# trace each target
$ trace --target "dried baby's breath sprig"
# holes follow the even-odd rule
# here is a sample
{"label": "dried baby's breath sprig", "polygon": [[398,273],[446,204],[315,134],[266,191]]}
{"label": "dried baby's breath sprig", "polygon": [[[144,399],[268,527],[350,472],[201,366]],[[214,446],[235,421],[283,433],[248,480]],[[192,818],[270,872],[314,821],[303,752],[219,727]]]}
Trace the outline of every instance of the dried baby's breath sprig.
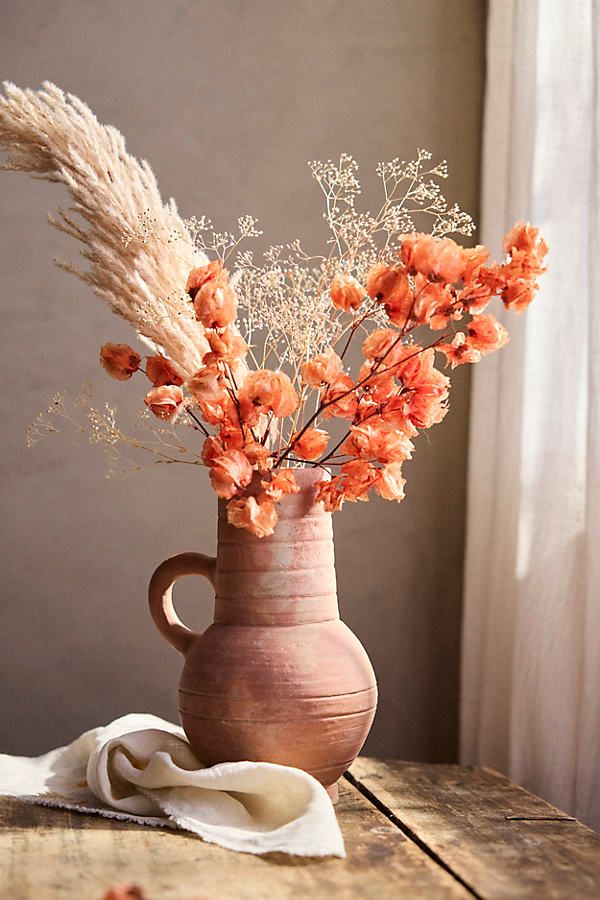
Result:
{"label": "dried baby's breath sprig", "polygon": [[242,324],[247,342],[253,347],[263,345],[259,368],[269,364],[287,364],[294,370],[312,354],[335,342],[342,329],[337,317],[332,315],[331,304],[322,268],[309,268],[290,261],[278,259],[277,248],[271,248],[271,253],[263,267],[250,264],[238,268],[236,286],[242,313]]}
{"label": "dried baby's breath sprig", "polygon": [[197,250],[208,253],[212,256],[220,259],[225,263],[244,240],[261,236],[263,232],[257,228],[257,219],[249,215],[244,215],[237,219],[237,233],[227,231],[221,232],[215,232],[211,220],[204,216],[200,218],[193,217],[184,220],[185,232],[179,236],[184,240],[189,236]]}
{"label": "dried baby's breath sprig", "polygon": [[91,387],[85,383],[78,395],[72,397],[65,392],[57,393],[45,411],[39,414],[27,431],[27,446],[31,447],[50,435],[59,434],[67,428],[73,428],[79,435],[87,436],[90,443],[100,447],[105,453],[108,463],[107,477],[122,477],[156,464],[173,464],[204,465],[197,451],[189,446],[182,432],[187,430],[188,420],[160,423],[145,410],[138,414],[133,435],[122,430],[117,421],[116,409],[107,403],[99,407],[91,404]]}
{"label": "dried baby's breath sprig", "polygon": [[[377,168],[377,173],[382,179],[386,201],[386,208],[384,213],[385,229],[391,236],[417,230],[417,219],[422,216],[431,217],[434,222],[425,230],[434,235],[440,237],[455,233],[469,236],[473,234],[475,226],[471,216],[461,211],[457,204],[449,205],[437,180],[448,178],[448,169],[446,160],[432,166],[428,166],[433,154],[420,148],[415,159],[408,162],[397,159],[380,163]],[[401,227],[397,228],[395,223],[396,217]]]}
{"label": "dried baby's breath sprig", "polygon": [[[415,159],[407,162],[396,159],[378,165],[377,170],[383,185],[383,202],[377,214],[359,210],[356,205],[361,189],[356,161],[349,154],[342,154],[338,161],[312,161],[309,167],[325,198],[324,217],[331,232],[329,255],[310,255],[297,240],[285,245],[272,245],[264,254],[262,264],[249,249],[237,254],[235,284],[242,314],[241,325],[258,367],[277,364],[288,367],[295,376],[302,362],[330,346],[336,345],[358,330],[385,326],[386,318],[383,309],[367,297],[352,319],[332,308],[329,291],[332,280],[339,274],[353,275],[364,286],[370,269],[377,261],[392,262],[398,251],[403,234],[415,230],[421,218],[425,218],[431,232],[437,236],[453,233],[472,234],[473,220],[456,205],[448,206],[437,181],[448,176],[446,161],[431,166],[431,152],[419,149]],[[209,249],[209,242],[204,241],[201,248]]]}
{"label": "dried baby's breath sprig", "polygon": [[358,165],[350,155],[342,154],[337,165],[331,161],[309,163],[310,168],[325,197],[326,207],[324,217],[332,233],[331,241],[336,245],[339,254],[352,260],[360,253],[367,251],[386,251],[396,247],[402,234],[417,230],[422,218],[434,219],[425,230],[437,236],[456,233],[471,235],[475,227],[470,215],[461,212],[456,204],[449,206],[437,181],[448,176],[446,161],[430,166],[432,155],[428,150],[419,149],[415,159],[408,161],[397,159],[379,163],[376,170],[382,181],[384,200],[378,213],[362,212],[356,209],[356,199],[362,191],[357,177]]}
{"label": "dried baby's breath sprig", "polygon": [[28,428],[26,434],[26,444],[30,448],[49,435],[61,433],[61,421],[73,427],[81,434],[85,433],[85,427],[75,419],[76,410],[84,404],[87,398],[91,396],[91,388],[87,382],[82,387],[79,394],[71,400],[72,413],[67,408],[68,396],[66,392],[58,392],[53,396],[50,404],[45,411],[39,413],[35,420]]}
{"label": "dried baby's breath sprig", "polygon": [[[90,443],[98,445],[104,450],[108,463],[107,477],[123,477],[150,465],[183,463],[202,466],[202,460],[182,441],[174,423],[169,423],[162,426],[151,420],[147,410],[139,414],[137,421],[138,429],[145,432],[145,436],[140,437],[125,433],[117,423],[115,409],[108,404],[101,408],[90,407],[87,413]],[[132,458],[131,452],[152,455],[150,461],[142,462],[139,456]],[[183,459],[190,454],[193,459]],[[126,447],[128,451],[121,448]]]}

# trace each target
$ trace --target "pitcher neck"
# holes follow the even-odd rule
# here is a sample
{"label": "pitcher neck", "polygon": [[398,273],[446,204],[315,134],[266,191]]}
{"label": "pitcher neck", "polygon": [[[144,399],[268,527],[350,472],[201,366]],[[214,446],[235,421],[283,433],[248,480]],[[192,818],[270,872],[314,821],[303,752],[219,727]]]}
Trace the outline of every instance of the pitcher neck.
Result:
{"label": "pitcher neck", "polygon": [[219,502],[218,539],[216,578],[215,622],[221,624],[240,625],[293,625],[317,623],[339,618],[336,584],[332,522],[331,517],[316,500],[315,482],[324,478],[308,468],[295,472],[300,488],[299,494],[285,496],[278,506],[278,522],[273,535],[259,539],[247,531],[227,524],[226,503]]}

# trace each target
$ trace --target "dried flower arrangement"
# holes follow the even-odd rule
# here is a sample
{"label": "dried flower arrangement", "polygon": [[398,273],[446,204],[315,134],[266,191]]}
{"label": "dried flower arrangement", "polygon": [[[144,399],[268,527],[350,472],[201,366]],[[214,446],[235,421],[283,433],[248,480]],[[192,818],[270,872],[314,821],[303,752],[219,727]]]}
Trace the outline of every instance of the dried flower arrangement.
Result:
{"label": "dried flower arrangement", "polygon": [[[87,270],[59,263],[91,285],[155,352],[145,358],[129,345],[105,343],[99,357],[108,375],[124,381],[141,372],[152,384],[144,399],[148,414],[160,421],[148,440],[128,436],[118,428],[112,408],[87,410],[93,440],[106,445],[113,459],[125,460],[119,444],[152,453],[155,461],[208,466],[213,489],[227,503],[229,522],[262,538],[275,530],[278,500],[298,490],[293,468],[308,465],[324,468],[317,494],[327,510],[339,510],[345,501],[367,500],[371,489],[387,500],[404,498],[403,463],[414,453],[413,437],[445,418],[451,379],[434,365],[438,353],[451,368],[476,361],[507,343],[507,331],[486,309],[494,297],[520,314],[534,298],[547,247],[535,228],[519,222],[505,237],[503,262],[490,264],[486,247],[463,248],[449,234],[472,235],[473,220],[443,197],[438,182],[447,176],[445,163],[433,165],[430,152],[419,150],[416,159],[379,164],[384,199],[378,214],[360,211],[355,203],[360,193],[356,162],[349,156],[309,166],[325,197],[325,219],[331,233],[327,253],[309,256],[298,242],[270,248],[259,262],[240,242],[259,235],[254,217],[240,217],[236,234],[216,232],[207,218],[182,220],[172,200],[164,206],[149,166],[128,155],[123,138],[114,128],[102,126],[80,100],[47,83],[37,92],[6,84],[0,103],[0,148],[11,154],[4,167],[66,184],[74,206],[51,223],[82,243]],[[346,368],[348,349],[361,336],[363,363],[353,376]],[[40,416],[30,434],[30,442],[56,428],[49,416]],[[344,435],[333,443],[326,426],[333,418],[345,422]],[[48,410],[50,415],[71,418],[61,395]],[[188,448],[181,427],[203,443]],[[416,328],[436,333],[429,339],[414,340]]]}

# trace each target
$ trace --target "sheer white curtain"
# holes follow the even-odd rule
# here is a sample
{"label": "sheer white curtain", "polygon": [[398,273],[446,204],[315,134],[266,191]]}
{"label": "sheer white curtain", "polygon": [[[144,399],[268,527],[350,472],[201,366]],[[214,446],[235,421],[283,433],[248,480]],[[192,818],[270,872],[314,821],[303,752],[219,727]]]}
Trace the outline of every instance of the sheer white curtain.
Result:
{"label": "sheer white curtain", "polygon": [[474,372],[469,468],[468,525],[462,671],[461,761],[493,766],[595,827],[600,828],[600,387],[599,82],[600,0],[493,0],[489,3],[487,84],[484,143],[482,241],[499,254],[502,234],[518,219],[527,219],[540,228],[550,247],[549,272],[540,278],[541,293],[523,317],[501,315],[513,338],[504,350],[480,364]]}

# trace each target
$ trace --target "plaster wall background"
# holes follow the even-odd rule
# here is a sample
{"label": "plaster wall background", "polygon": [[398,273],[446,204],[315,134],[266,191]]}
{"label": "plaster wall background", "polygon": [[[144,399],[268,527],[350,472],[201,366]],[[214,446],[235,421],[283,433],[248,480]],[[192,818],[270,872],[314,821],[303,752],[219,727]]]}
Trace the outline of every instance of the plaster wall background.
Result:
{"label": "plaster wall background", "polygon": [[[308,246],[322,237],[320,196],[305,162],[350,152],[361,162],[365,202],[377,203],[375,162],[397,156],[409,159],[420,145],[449,160],[448,196],[477,215],[484,54],[484,3],[477,0],[303,0],[296,2],[207,0],[81,0],[4,0],[0,12],[0,76],[22,86],[37,87],[46,78],[84,98],[100,119],[125,133],[130,151],[151,161],[164,195],[176,197],[183,215],[206,214],[220,227],[228,227],[240,213],[254,213],[271,243],[301,237]],[[104,456],[68,431],[27,450],[25,430],[57,391],[92,381],[96,400],[117,403],[122,422],[132,421],[142,401],[134,382],[122,386],[106,378],[96,362],[101,342],[133,339],[129,331],[85,286],[52,266],[53,256],[74,257],[77,249],[45,223],[45,215],[67,199],[58,188],[16,173],[0,174],[0,298],[3,328],[1,411],[3,450],[0,459],[2,518],[2,626],[0,630],[0,750],[31,755],[71,740],[78,732],[130,711],[149,711],[175,719],[180,658],[156,633],[146,608],[146,584],[157,562],[186,548],[214,552],[216,503],[205,474],[185,466],[149,469],[124,481],[106,480]],[[380,501],[346,506],[335,522],[341,614],[368,648],[380,680],[381,705],[367,748],[373,754],[435,761],[455,758],[469,376],[457,372],[450,415],[419,442],[415,459],[406,466],[407,498],[401,506]],[[210,622],[210,594],[198,578],[178,587],[180,615],[199,629]]]}

